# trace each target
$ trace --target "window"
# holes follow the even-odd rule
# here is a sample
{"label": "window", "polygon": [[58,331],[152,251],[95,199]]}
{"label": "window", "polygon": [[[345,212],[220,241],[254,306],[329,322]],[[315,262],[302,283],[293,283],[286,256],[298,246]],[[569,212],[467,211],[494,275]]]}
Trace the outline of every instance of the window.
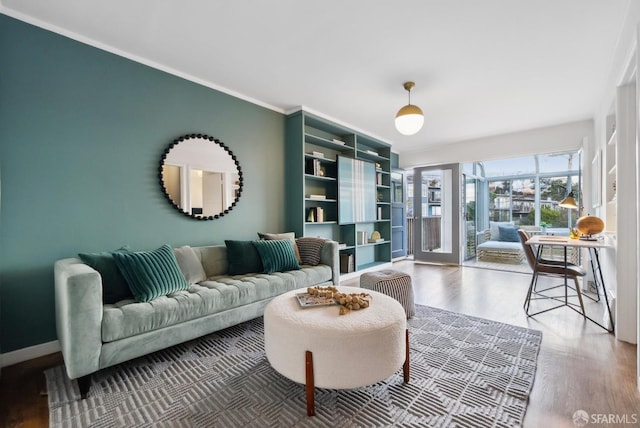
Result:
{"label": "window", "polygon": [[[485,179],[480,178],[477,212],[484,209],[488,216],[488,220],[478,222],[480,227],[488,227],[488,221],[512,221],[517,225],[539,225],[543,222],[552,227],[563,228],[572,227],[577,219],[578,211],[562,208],[557,206],[571,190],[580,206],[580,188],[581,172],[579,168],[581,152],[565,152],[567,153],[548,154],[472,163],[464,166],[464,171],[474,171]],[[483,208],[479,202],[483,200],[482,191],[486,192],[486,204]]]}

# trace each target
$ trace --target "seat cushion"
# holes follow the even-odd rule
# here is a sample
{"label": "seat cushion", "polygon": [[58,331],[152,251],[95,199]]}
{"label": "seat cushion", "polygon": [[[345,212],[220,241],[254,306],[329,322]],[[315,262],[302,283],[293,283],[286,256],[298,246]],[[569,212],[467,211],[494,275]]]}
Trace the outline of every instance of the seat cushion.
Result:
{"label": "seat cushion", "polygon": [[514,252],[518,251],[522,252],[523,250],[522,244],[519,242],[495,241],[487,241],[482,243],[477,246],[478,249],[491,250],[510,251]]}
{"label": "seat cushion", "polygon": [[258,274],[231,276],[215,276],[198,284],[191,285],[188,289],[157,298],[147,303],[138,303],[131,300],[127,300],[104,306],[102,329],[102,342],[109,342],[155,330],[255,302],[272,298],[287,291],[310,286],[330,283],[332,279],[332,272],[330,267],[326,265],[305,266],[301,269],[288,272],[278,272],[271,274]]}

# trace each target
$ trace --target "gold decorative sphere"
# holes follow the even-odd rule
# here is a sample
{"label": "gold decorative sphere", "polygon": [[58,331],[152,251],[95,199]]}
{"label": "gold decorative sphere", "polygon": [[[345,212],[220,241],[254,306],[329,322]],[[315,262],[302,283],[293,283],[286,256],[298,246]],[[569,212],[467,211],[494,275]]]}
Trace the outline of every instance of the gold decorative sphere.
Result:
{"label": "gold decorative sphere", "polygon": [[604,222],[599,217],[588,215],[581,217],[577,220],[576,227],[581,234],[586,235],[594,235],[599,233],[604,230]]}

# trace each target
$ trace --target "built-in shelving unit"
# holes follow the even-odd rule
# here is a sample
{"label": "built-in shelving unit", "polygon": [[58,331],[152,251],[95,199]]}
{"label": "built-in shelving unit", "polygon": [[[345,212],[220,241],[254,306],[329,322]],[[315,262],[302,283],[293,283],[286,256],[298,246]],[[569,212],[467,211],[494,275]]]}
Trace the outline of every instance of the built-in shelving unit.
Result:
{"label": "built-in shelving unit", "polygon": [[[391,153],[389,144],[317,116],[301,109],[288,116],[286,122],[286,153],[287,225],[298,236],[316,236],[331,239],[340,243],[342,273],[348,273],[349,260],[355,271],[371,268],[391,262]],[[349,203],[340,200],[339,186],[348,184],[341,181],[338,164],[338,156],[360,160],[372,164],[375,171],[375,183],[371,183],[375,190],[375,217],[366,221],[341,222],[339,214],[342,205],[343,210]],[[380,234],[380,241],[372,242],[371,237],[375,230]]]}

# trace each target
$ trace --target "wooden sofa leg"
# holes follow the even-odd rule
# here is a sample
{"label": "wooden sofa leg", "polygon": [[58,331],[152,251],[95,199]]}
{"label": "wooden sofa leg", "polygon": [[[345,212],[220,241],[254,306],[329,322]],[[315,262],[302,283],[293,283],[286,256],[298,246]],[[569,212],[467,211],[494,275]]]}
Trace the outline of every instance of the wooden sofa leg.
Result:
{"label": "wooden sofa leg", "polygon": [[87,375],[81,377],[77,379],[79,390],[81,395],[81,399],[86,399],[91,385],[91,375]]}

